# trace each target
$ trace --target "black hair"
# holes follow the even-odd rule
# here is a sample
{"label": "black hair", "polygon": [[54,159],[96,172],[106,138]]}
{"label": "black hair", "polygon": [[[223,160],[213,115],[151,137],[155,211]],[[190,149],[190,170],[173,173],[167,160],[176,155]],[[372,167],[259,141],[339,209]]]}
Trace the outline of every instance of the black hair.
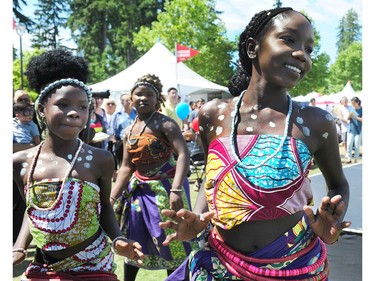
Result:
{"label": "black hair", "polygon": [[361,100],[356,96],[355,96],[350,100],[355,102],[359,104],[357,105],[361,105]]}
{"label": "black hair", "polygon": [[51,83],[61,79],[72,78],[77,79],[87,84],[89,73],[88,66],[83,58],[78,56],[73,55],[71,51],[63,49],[54,49],[43,53],[40,55],[32,57],[28,65],[25,73],[28,79],[30,88],[38,92]]}
{"label": "black hair", "polygon": [[[244,90],[248,87],[251,77],[252,73],[252,61],[247,54],[248,40],[250,38],[259,39],[257,38],[261,37],[274,20],[277,15],[285,12],[294,11],[291,7],[280,7],[259,12],[254,15],[245,29],[240,35],[238,44],[239,58],[239,66],[236,72],[230,80],[228,86],[230,93],[234,96],[238,96]],[[310,22],[308,18],[306,19]]]}
{"label": "black hair", "polygon": [[175,87],[171,87],[167,90],[167,94],[168,93],[173,90],[177,91],[178,93],[178,91]]}

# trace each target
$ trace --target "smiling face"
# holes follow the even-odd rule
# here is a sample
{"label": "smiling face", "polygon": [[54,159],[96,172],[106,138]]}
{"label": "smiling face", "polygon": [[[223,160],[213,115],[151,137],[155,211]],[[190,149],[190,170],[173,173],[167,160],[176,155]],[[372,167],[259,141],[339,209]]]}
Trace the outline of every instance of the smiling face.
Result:
{"label": "smiling face", "polygon": [[47,100],[40,109],[41,113],[45,118],[49,133],[57,136],[63,139],[68,140],[76,138],[85,126],[87,122],[89,114],[89,106],[87,94],[82,88],[71,86],[63,86],[53,94]]}
{"label": "smiling face", "polygon": [[289,11],[280,14],[275,17],[263,31],[260,35],[257,47],[256,46],[257,57],[254,63],[255,71],[267,81],[276,85],[287,88],[292,88],[298,83],[311,68],[312,64],[311,57],[314,42],[313,29],[310,23],[304,16],[297,12],[293,11]]}

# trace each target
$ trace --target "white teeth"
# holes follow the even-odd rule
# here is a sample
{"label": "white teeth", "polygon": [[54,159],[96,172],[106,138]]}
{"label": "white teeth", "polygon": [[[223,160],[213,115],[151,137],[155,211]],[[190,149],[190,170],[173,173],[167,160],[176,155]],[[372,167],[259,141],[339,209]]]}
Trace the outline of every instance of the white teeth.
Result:
{"label": "white teeth", "polygon": [[301,73],[301,70],[296,67],[289,65],[285,65],[286,67],[298,73]]}

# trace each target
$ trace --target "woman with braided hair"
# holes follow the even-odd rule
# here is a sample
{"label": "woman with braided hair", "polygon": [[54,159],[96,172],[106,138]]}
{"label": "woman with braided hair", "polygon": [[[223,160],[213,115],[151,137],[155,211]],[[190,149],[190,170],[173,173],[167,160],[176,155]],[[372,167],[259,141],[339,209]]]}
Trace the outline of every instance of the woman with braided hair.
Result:
{"label": "woman with braided hair", "polygon": [[[193,212],[186,210],[163,210],[163,214],[173,219],[159,225],[176,231],[164,241],[165,246],[175,240],[185,241],[193,238],[211,223],[213,228],[208,232],[205,247],[192,253],[186,261],[166,280],[328,280],[329,270],[325,245],[337,242],[342,229],[350,226],[350,222],[343,221],[349,203],[349,187],[342,170],[335,124],[331,115],[317,107],[304,106],[292,100],[288,93],[306,74],[312,66],[311,57],[314,41],[312,24],[304,15],[290,8],[277,8],[256,13],[240,37],[239,52],[241,69],[236,77],[231,80],[230,89],[237,96],[228,100],[214,100],[206,104],[199,112],[199,129],[206,157],[206,182],[198,196]],[[313,156],[324,176],[327,186],[327,196],[322,198],[316,213],[309,206],[313,202],[311,185],[307,178]]]}
{"label": "woman with braided hair", "polygon": [[146,269],[166,269],[169,276],[177,268],[190,253],[192,244],[186,242],[174,241],[168,247],[161,244],[172,231],[168,230],[165,231],[159,227],[159,223],[168,219],[160,214],[162,209],[171,209],[175,212],[183,208],[191,209],[189,184],[187,174],[189,167],[189,151],[179,126],[173,119],[159,112],[160,106],[164,101],[161,94],[162,85],[158,77],[149,73],[139,78],[131,89],[131,101],[137,112],[137,116],[134,122],[125,129],[123,144],[124,150],[122,163],[117,175],[116,181],[111,194],[111,202],[113,206],[117,200],[125,200],[130,209],[125,208],[125,215],[123,221],[128,239],[135,239],[141,244],[144,255],[143,264],[139,265],[134,260],[125,258],[125,281],[131,281],[135,280],[139,267]]}
{"label": "woman with braided hair", "polygon": [[[26,203],[26,209],[22,227],[13,248],[13,264],[20,264],[26,257],[26,250],[32,239],[36,245],[34,261],[29,265],[20,280],[61,280],[118,280],[115,274],[114,252],[141,262],[143,255],[139,243],[129,240],[123,236],[115,219],[115,215],[109,201],[112,175],[114,168],[113,156],[108,151],[90,146],[78,138],[79,134],[86,126],[89,116],[89,106],[92,99],[92,93],[85,83],[88,77],[88,67],[83,59],[65,50],[55,49],[34,57],[29,62],[26,74],[31,88],[40,93],[35,103],[36,111],[45,129],[45,139],[38,146],[15,153],[13,159],[13,177]],[[108,236],[112,241],[112,251]]]}

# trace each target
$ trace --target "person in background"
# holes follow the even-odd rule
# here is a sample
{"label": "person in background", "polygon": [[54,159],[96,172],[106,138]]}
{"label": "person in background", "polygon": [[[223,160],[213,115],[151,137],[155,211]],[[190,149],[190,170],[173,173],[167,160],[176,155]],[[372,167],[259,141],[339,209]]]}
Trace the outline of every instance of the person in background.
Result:
{"label": "person in background", "polygon": [[[13,177],[26,203],[26,210],[21,230],[13,247],[13,266],[22,263],[26,257],[29,244],[33,240],[36,246],[34,259],[28,266],[20,280],[38,280],[42,279],[67,280],[81,280],[80,276],[86,280],[118,280],[115,274],[114,252],[142,262],[142,248],[137,242],[126,239],[122,234],[115,219],[115,215],[109,201],[111,186],[111,178],[114,167],[113,157],[108,151],[90,146],[79,139],[79,134],[87,124],[92,96],[90,89],[85,84],[89,74],[87,65],[82,57],[74,56],[71,52],[61,49],[55,49],[30,58],[26,73],[30,88],[40,93],[35,103],[35,110],[47,127],[46,138],[37,146],[13,154]],[[112,239],[112,251],[109,239]]]}
{"label": "person in background", "polygon": [[[171,219],[160,224],[160,228],[175,230],[165,239],[164,246],[175,240],[185,241],[192,239],[212,223],[212,229],[207,231],[207,243],[202,249],[192,252],[189,257],[167,280],[328,280],[329,272],[326,245],[336,243],[342,229],[350,226],[350,222],[343,220],[349,203],[349,186],[342,169],[334,121],[331,115],[319,107],[305,106],[292,100],[287,89],[294,88],[312,67],[311,55],[314,45],[314,29],[309,19],[301,13],[285,7],[262,11],[255,14],[240,36],[238,46],[241,71],[251,80],[247,87],[242,88],[243,83],[229,86],[230,91],[241,95],[225,100],[215,99],[204,105],[199,112],[199,129],[206,160],[206,182],[200,190],[193,212],[186,210],[177,211],[165,209],[161,212]],[[313,199],[313,193],[308,176],[313,156],[326,181],[327,186],[320,186],[328,192],[321,200]],[[310,208],[311,203],[320,201],[316,213]]]}
{"label": "person in background", "polygon": [[190,124],[194,119],[198,117],[198,115],[199,111],[202,106],[203,105],[205,104],[205,100],[203,98],[199,98],[196,102],[196,105],[195,110],[190,113],[188,119],[188,123]]}
{"label": "person in background", "polygon": [[28,93],[24,90],[23,90],[20,89],[15,91],[13,101],[14,103],[25,102],[25,103],[32,104],[32,102],[31,98]]}
{"label": "person in background", "polygon": [[315,98],[311,98],[309,102],[309,106],[316,106],[316,99]]}
{"label": "person in background", "polygon": [[[14,100],[18,100],[13,106],[13,115],[15,116],[13,119],[13,153],[33,147],[40,143],[40,134],[39,129],[33,120],[34,110],[33,106],[28,103],[28,98],[20,96],[20,97]],[[23,217],[25,210],[25,203],[21,195],[18,190],[17,184],[13,180],[13,244],[16,240],[18,235],[21,228]]]}
{"label": "person in background", "polygon": [[186,120],[181,120],[178,116],[176,112],[176,108],[181,99],[182,98],[178,95],[178,91],[176,88],[172,87],[168,89],[167,93],[167,97],[164,103],[161,107],[161,113],[175,120],[182,132],[183,132],[188,129],[187,123]]}
{"label": "person in background", "polygon": [[[106,124],[107,124],[102,115],[98,114],[97,112],[98,112],[97,108],[99,105],[98,101],[102,101],[102,99],[100,98],[93,97],[92,100],[90,113],[91,111],[90,118],[90,128],[94,129],[95,133],[95,134],[94,138],[88,143],[92,146],[104,149],[106,149],[108,140],[106,137],[110,138],[109,137],[107,133],[107,128]],[[103,136],[99,138],[97,136]],[[100,133],[104,133],[105,134],[100,134]]]}
{"label": "person in background", "polygon": [[354,97],[351,99],[351,103],[354,109],[354,110],[349,113],[348,120],[350,121],[349,125],[349,129],[347,135],[347,144],[348,142],[346,157],[346,163],[352,163],[352,151],[354,148],[354,163],[357,163],[360,153],[360,147],[362,144],[362,118],[363,110],[361,105],[361,101],[358,97]]}
{"label": "person in background", "polygon": [[[350,120],[349,119],[349,112],[353,110],[351,108],[348,104],[348,98],[344,95],[340,100],[340,104],[337,109],[337,115],[340,121],[341,125],[341,131],[342,135],[341,138],[344,148],[345,156],[347,153],[347,134],[349,127]],[[343,160],[344,163],[347,160]]]}
{"label": "person in background", "polygon": [[107,122],[108,120],[109,127],[112,125],[110,125],[113,114],[117,111],[116,110],[117,105],[114,99],[108,98],[109,99],[105,99],[103,103],[104,103],[104,108],[106,116]]}
{"label": "person in background", "polygon": [[161,94],[162,86],[160,79],[156,75],[148,74],[137,79],[131,91],[131,100],[137,112],[137,119],[126,129],[123,144],[124,148],[123,160],[117,175],[116,181],[111,193],[111,204],[114,205],[116,201],[124,198],[130,205],[123,222],[125,226],[128,239],[136,238],[141,245],[145,257],[142,265],[137,264],[134,260],[125,258],[125,281],[134,281],[140,267],[146,269],[154,270],[159,269],[166,269],[169,274],[174,271],[189,254],[192,246],[186,242],[174,242],[168,246],[161,245],[168,233],[159,228],[159,222],[167,219],[160,214],[161,209],[168,208],[177,211],[184,207],[191,210],[189,182],[187,178],[187,174],[189,167],[189,152],[178,124],[171,118],[159,112],[160,105],[163,101]]}
{"label": "person in background", "polygon": [[112,116],[108,132],[110,136],[109,141],[113,141],[113,149],[116,161],[115,171],[113,177],[113,181],[117,180],[116,179],[117,171],[120,165],[123,158],[123,142],[124,134],[126,127],[130,125],[135,119],[137,115],[136,111],[132,105],[130,93],[123,93],[120,97],[122,108],[118,111],[115,112]]}

